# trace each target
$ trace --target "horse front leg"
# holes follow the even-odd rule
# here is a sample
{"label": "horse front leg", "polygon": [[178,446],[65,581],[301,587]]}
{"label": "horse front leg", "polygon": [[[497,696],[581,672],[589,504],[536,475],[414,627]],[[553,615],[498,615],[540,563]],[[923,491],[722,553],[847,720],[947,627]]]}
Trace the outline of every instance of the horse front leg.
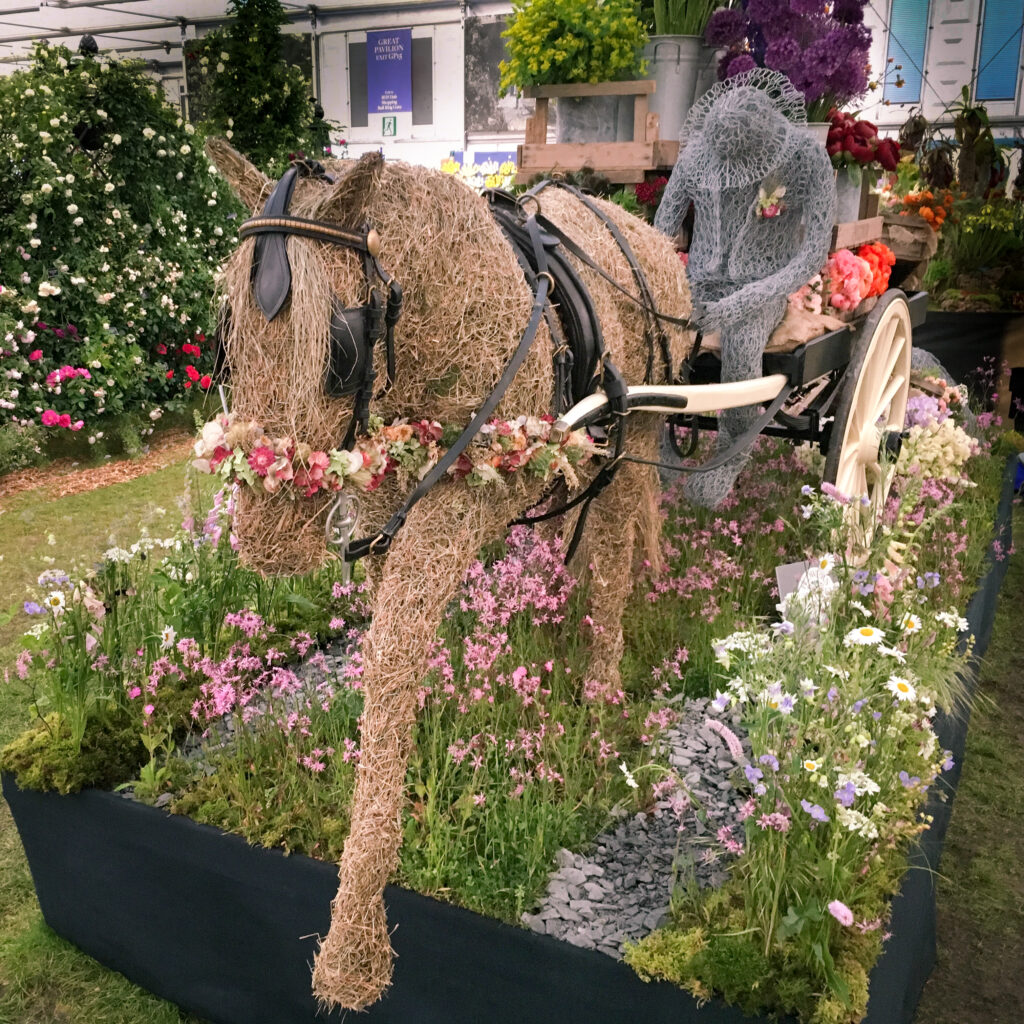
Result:
{"label": "horse front leg", "polygon": [[332,922],[314,961],[313,993],[324,1002],[359,1011],[377,1000],[390,984],[392,957],[382,890],[397,867],[405,780],[417,708],[417,685],[427,670],[428,652],[446,606],[482,545],[504,534],[506,523],[516,515],[520,506],[511,507],[507,497],[474,495],[466,488],[439,486],[415,507],[390,550],[373,593],[373,618],[362,645],[364,708],[361,723],[361,748],[349,832],[339,866],[339,888],[332,905]]}
{"label": "horse front leg", "polygon": [[[656,467],[631,462],[622,462],[608,487],[594,502],[586,523],[584,541],[572,567],[577,570],[587,563],[591,569],[591,617],[594,631],[588,673],[599,685],[602,693],[610,694],[619,689],[621,680],[619,666],[624,650],[622,620],[625,607],[636,581],[646,568],[659,570],[661,562],[661,517],[659,505],[661,490]],[[627,433],[626,450],[629,454],[652,461],[658,458],[659,439],[663,421],[651,415],[632,415]]]}

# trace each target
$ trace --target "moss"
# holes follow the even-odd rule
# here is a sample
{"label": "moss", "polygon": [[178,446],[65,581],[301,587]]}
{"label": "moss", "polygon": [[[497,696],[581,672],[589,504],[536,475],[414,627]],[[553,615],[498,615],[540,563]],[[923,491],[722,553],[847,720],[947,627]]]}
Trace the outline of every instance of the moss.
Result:
{"label": "moss", "polygon": [[80,747],[73,742],[67,725],[59,726],[56,714],[51,714],[15,739],[0,754],[0,770],[13,773],[20,788],[58,792],[66,795],[90,787],[110,789],[134,777],[147,756],[137,733],[125,720],[115,724],[89,722]]}
{"label": "moss", "polygon": [[627,943],[624,949],[624,959],[644,981],[663,979],[688,988],[696,981],[691,966],[705,948],[706,938],[702,928],[683,929],[665,928],[652,932],[636,943]]}

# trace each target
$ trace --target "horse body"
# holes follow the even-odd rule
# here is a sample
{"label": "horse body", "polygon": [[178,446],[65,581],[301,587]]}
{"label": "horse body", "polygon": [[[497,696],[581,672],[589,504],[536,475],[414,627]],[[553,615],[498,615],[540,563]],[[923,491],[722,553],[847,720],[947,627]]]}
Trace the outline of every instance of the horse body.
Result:
{"label": "horse body", "polygon": [[[507,525],[543,497],[543,482],[520,472],[501,487],[442,482],[415,506],[384,559],[369,559],[373,620],[362,645],[364,698],[359,773],[329,932],[322,942],[314,968],[314,990],[323,1001],[359,1009],[377,1000],[391,979],[391,954],[381,893],[397,863],[404,782],[416,711],[416,688],[442,615],[479,547],[503,536]],[[381,237],[380,261],[404,288],[404,308],[395,335],[397,373],[393,386],[372,405],[385,422],[402,416],[464,426],[491,392],[525,331],[534,299],[511,249],[482,200],[449,174],[383,161],[376,153],[355,163],[330,165],[337,182],[306,178],[297,183],[291,212],[352,229],[370,223]],[[332,301],[352,306],[364,301],[365,281],[357,255],[308,238],[289,236],[287,244],[292,271],[291,299],[269,324],[251,296],[252,240],[243,241],[225,269],[223,286],[232,314],[224,345],[232,373],[234,411],[263,425],[268,435],[293,437],[321,450],[339,445],[352,414],[352,398],[330,399],[324,392]],[[658,483],[654,468],[626,462],[593,507],[585,552],[593,576],[595,639],[590,675],[612,691],[617,687],[622,644],[621,618],[639,553],[657,563]],[[236,525],[243,557],[263,572],[308,572],[327,557],[323,523],[331,494],[290,502],[282,496],[242,491]],[[628,383],[642,383],[650,359],[639,308],[587,266],[576,263],[601,319],[606,349]],[[677,318],[689,313],[689,293],[683,269],[668,239],[611,203],[599,204],[620,228],[639,259],[660,310]],[[540,210],[628,292],[635,293],[631,270],[607,229],[574,195],[550,188],[539,195]],[[552,411],[552,338],[543,322],[528,357],[498,405],[497,416],[509,419]],[[212,139],[207,151],[243,201],[256,213],[273,185],[226,144]],[[393,474],[372,494],[360,494],[360,534],[373,534],[397,508],[410,483]],[[636,416],[629,421],[627,449],[641,458],[656,459],[661,422],[654,416]],[[673,367],[683,357],[687,337],[675,329],[669,331]],[[383,380],[383,353],[377,352],[378,380]]]}

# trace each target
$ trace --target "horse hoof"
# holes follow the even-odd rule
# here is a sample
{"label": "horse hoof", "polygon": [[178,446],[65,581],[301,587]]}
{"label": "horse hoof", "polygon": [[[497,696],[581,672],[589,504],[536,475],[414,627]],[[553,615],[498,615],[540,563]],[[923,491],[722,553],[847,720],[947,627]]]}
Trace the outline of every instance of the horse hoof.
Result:
{"label": "horse hoof", "polygon": [[329,1007],[337,1006],[356,1011],[362,1010],[376,1002],[390,985],[392,974],[392,955],[383,900],[379,899],[370,908],[360,908],[358,919],[355,913],[345,914],[346,908],[336,907],[328,935],[323,939],[314,961],[313,976],[313,993],[321,1003]]}

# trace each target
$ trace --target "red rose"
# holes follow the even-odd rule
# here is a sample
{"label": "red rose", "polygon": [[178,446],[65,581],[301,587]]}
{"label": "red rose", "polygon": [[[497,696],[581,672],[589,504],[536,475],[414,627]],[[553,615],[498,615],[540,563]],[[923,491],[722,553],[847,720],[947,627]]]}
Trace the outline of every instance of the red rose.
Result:
{"label": "red rose", "polygon": [[169,380],[173,379],[175,370],[168,370],[165,375],[166,379]]}
{"label": "red rose", "polygon": [[167,348],[165,344],[161,343],[156,346],[156,350],[157,354],[163,355],[167,354]]}
{"label": "red rose", "polygon": [[203,375],[200,380],[200,386],[205,390],[211,388],[212,380],[210,375]]}
{"label": "red rose", "polygon": [[884,170],[889,171],[896,171],[897,169],[900,157],[900,148],[897,142],[891,139],[880,139],[876,152],[876,158]]}
{"label": "red rose", "polygon": [[185,367],[186,374],[190,381],[194,382],[200,380],[200,375],[197,369],[192,365],[190,364]]}

